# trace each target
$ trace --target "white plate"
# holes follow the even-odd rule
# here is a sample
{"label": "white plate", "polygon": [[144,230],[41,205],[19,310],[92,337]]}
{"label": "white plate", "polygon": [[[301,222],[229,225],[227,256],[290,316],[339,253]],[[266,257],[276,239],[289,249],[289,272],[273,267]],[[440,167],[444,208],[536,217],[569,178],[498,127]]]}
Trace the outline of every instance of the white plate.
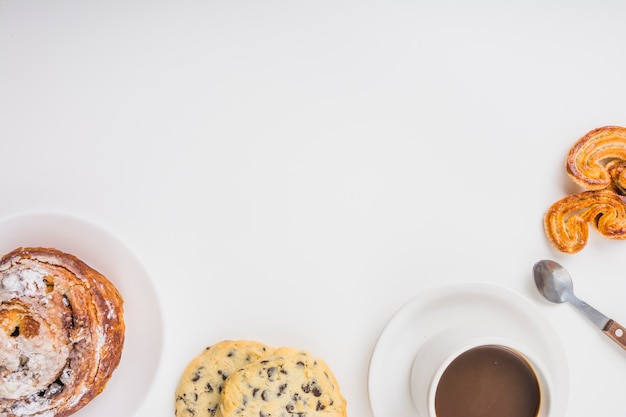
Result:
{"label": "white plate", "polygon": [[569,390],[569,376],[565,352],[553,329],[530,302],[516,293],[493,285],[472,283],[432,289],[413,298],[392,317],[380,335],[372,354],[369,371],[369,394],[372,411],[375,417],[404,417],[419,416],[413,405],[410,390],[410,371],[415,356],[423,342],[446,328],[461,326],[486,326],[493,331],[493,336],[513,340],[537,353],[551,375],[555,389],[555,397],[551,403],[551,416],[558,417],[565,416]]}
{"label": "white plate", "polygon": [[88,222],[62,214],[34,213],[5,219],[0,224],[0,253],[4,254],[18,247],[38,246],[55,248],[74,255],[104,275],[118,288],[124,300],[126,330],[124,347],[121,360],[104,391],[73,416],[77,417],[131,416],[136,411],[148,392],[158,367],[162,346],[162,319],[158,300],[150,278],[142,264],[126,245],[109,232]]}

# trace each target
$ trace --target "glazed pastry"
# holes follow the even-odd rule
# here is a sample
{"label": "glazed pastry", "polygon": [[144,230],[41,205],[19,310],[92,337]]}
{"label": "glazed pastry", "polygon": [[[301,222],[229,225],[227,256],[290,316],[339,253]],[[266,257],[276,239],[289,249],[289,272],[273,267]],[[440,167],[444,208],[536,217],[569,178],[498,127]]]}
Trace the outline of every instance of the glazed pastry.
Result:
{"label": "glazed pastry", "polygon": [[116,288],[102,275],[74,256],[54,249],[42,248],[19,248],[0,258],[0,381],[0,415],[20,417],[67,417],[84,406],[103,390],[120,361],[124,339],[123,300]]}
{"label": "glazed pastry", "polygon": [[340,392],[338,383],[327,365],[321,360],[304,351],[286,347],[277,349],[270,357],[253,363],[240,369],[228,378],[225,382],[218,414],[222,417],[290,417],[296,416],[311,417],[346,417],[346,401]]}
{"label": "glazed pastry", "polygon": [[626,239],[626,203],[621,196],[609,190],[594,190],[568,196],[554,203],[545,214],[544,221],[545,232],[550,242],[560,251],[571,254],[579,251],[586,246],[588,239],[588,224],[592,224],[602,236],[612,239]]}
{"label": "glazed pastry", "polygon": [[255,341],[235,341],[225,340],[208,347],[188,364],[180,380],[175,396],[175,416],[180,417],[208,417],[215,416],[222,393],[224,382],[229,376],[240,368],[269,355],[274,349]]}
{"label": "glazed pastry", "polygon": [[592,130],[576,142],[569,151],[566,162],[567,173],[573,181],[587,190],[596,190],[608,188],[622,195],[626,194],[626,176],[622,175],[626,162],[626,128],[617,126],[606,126]]}

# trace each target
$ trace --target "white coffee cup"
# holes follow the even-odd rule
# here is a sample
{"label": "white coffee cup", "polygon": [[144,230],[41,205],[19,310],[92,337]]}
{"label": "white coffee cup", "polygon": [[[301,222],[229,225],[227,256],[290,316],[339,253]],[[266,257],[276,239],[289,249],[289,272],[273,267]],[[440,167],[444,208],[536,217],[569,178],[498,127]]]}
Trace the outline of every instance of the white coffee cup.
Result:
{"label": "white coffee cup", "polygon": [[452,328],[435,335],[425,342],[417,353],[411,369],[410,387],[413,401],[420,417],[438,417],[435,408],[435,398],[442,375],[454,360],[464,353],[481,346],[498,346],[506,348],[525,360],[532,370],[536,378],[539,390],[539,406],[535,417],[549,417],[551,400],[554,390],[550,376],[542,362],[540,357],[521,341],[492,334],[488,328],[477,327],[468,328]]}

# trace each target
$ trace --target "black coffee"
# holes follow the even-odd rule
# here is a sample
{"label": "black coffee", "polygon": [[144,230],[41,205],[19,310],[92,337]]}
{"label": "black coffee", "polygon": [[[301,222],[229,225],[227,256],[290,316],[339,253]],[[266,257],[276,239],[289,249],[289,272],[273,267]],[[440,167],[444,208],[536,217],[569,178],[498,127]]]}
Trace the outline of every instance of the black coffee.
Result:
{"label": "black coffee", "polygon": [[497,345],[485,345],[470,349],[454,359],[444,372],[437,387],[435,398],[436,417],[536,417],[540,403],[540,393],[537,377],[527,361],[511,349]]}

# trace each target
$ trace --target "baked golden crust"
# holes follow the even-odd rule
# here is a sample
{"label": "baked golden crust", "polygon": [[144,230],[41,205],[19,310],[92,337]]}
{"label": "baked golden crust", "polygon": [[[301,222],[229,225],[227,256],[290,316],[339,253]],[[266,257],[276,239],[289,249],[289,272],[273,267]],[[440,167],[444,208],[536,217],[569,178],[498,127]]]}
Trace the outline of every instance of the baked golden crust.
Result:
{"label": "baked golden crust", "polygon": [[621,194],[626,190],[626,176],[622,175],[626,162],[626,128],[618,126],[605,126],[590,131],[576,142],[569,151],[566,161],[566,170],[572,180],[587,190],[611,189]]}
{"label": "baked golden crust", "polygon": [[587,244],[589,232],[588,224],[592,225],[602,236],[612,239],[626,239],[626,205],[623,197],[612,191],[603,189],[586,191],[581,193],[570,195],[554,203],[548,210],[544,218],[545,232],[549,240],[556,248],[562,252],[573,254],[583,249]]}
{"label": "baked golden crust", "polygon": [[68,416],[84,406],[104,389],[121,358],[124,339],[123,300],[115,286],[102,275],[74,256],[55,249],[45,248],[18,248],[0,258],[0,338],[3,348],[0,352],[0,415],[25,416]]}

